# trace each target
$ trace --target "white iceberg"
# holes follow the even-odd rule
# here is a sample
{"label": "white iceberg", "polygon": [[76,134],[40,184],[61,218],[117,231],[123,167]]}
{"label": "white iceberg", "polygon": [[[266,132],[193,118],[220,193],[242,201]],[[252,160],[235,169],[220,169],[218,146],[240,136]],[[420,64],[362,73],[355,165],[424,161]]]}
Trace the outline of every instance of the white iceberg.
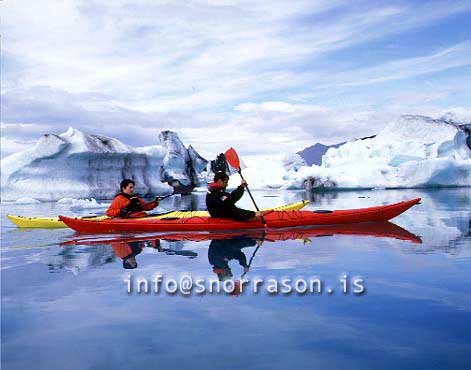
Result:
{"label": "white iceberg", "polygon": [[[321,165],[303,166],[295,161],[289,161],[286,156],[273,156],[269,157],[259,156],[247,158],[247,169],[243,172],[252,188],[289,188],[293,189],[328,188],[350,189],[363,188],[401,188],[471,186],[471,149],[468,145],[470,140],[469,125],[459,125],[446,119],[433,119],[428,117],[406,115],[391,123],[374,137],[348,142],[337,148],[330,148],[323,157]],[[292,164],[286,167],[287,162]]]}
{"label": "white iceberg", "polygon": [[70,203],[70,209],[74,210],[89,209],[99,209],[108,208],[110,204],[111,203],[99,203],[93,198],[91,199],[72,199]]}
{"label": "white iceberg", "polygon": [[[144,196],[149,194],[167,194],[173,191],[173,186],[182,185],[188,187],[198,186],[200,173],[193,167],[190,155],[175,132],[165,131],[159,136],[160,144],[152,147],[132,148],[116,139],[98,135],[86,135],[76,129],[70,128],[60,135],[50,134],[43,135],[34,148],[8,156],[2,160],[2,201],[14,200],[26,196],[43,201],[56,201],[63,198],[83,198],[110,199],[119,191],[119,183],[124,178],[133,178],[136,182],[136,192]],[[200,161],[206,160],[198,156]]]}
{"label": "white iceberg", "polygon": [[27,197],[23,197],[18,199],[14,202],[17,204],[39,204],[40,202],[39,200],[32,198]]}

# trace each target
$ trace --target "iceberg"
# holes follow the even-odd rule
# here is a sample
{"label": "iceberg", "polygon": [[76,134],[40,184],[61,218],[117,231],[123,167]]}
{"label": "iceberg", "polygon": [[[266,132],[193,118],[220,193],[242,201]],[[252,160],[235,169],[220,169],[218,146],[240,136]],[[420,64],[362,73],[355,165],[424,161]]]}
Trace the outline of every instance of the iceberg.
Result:
{"label": "iceberg", "polygon": [[447,117],[436,119],[424,116],[412,115],[404,115],[389,124],[375,136],[347,142],[341,146],[329,148],[322,158],[321,165],[283,167],[286,158],[278,156],[270,158],[259,156],[246,159],[248,169],[243,172],[252,188],[318,189],[406,188],[471,186],[471,125],[451,120]]}
{"label": "iceberg", "polygon": [[40,201],[36,199],[27,197],[23,197],[18,199],[17,199],[15,203],[18,204],[36,204],[40,203]]}
{"label": "iceberg", "polygon": [[193,147],[186,149],[176,133],[171,131],[164,131],[159,134],[159,139],[164,152],[163,163],[161,169],[161,174],[162,180],[173,186],[177,190],[186,190],[200,184],[201,179],[197,175],[206,169],[207,161],[199,155]]}
{"label": "iceberg", "polygon": [[[69,204],[70,209],[73,210],[94,209],[108,208],[110,204],[108,203],[99,203],[93,198],[91,199],[71,199],[71,201]],[[68,198],[64,198],[62,199],[66,199]]]}
{"label": "iceberg", "polygon": [[[297,172],[307,167],[306,163],[300,155],[292,153],[293,154],[261,155],[256,155],[244,157],[243,175],[252,189],[282,189],[293,188],[289,185],[296,176]],[[229,187],[234,188],[240,184],[240,176],[230,176]]]}
{"label": "iceberg", "polygon": [[172,193],[175,187],[183,186],[190,189],[200,185],[202,165],[206,160],[197,154],[194,148],[187,150],[175,132],[163,131],[159,136],[159,144],[151,147],[134,148],[123,143],[116,139],[98,135],[87,135],[76,129],[70,127],[66,132],[59,134],[44,134],[34,147],[28,150],[11,155],[1,161],[2,177],[2,201],[12,201],[26,196],[42,201],[55,201],[65,198],[82,198],[111,199],[119,190],[119,183],[124,178],[133,178],[136,182],[136,192],[143,196]]}

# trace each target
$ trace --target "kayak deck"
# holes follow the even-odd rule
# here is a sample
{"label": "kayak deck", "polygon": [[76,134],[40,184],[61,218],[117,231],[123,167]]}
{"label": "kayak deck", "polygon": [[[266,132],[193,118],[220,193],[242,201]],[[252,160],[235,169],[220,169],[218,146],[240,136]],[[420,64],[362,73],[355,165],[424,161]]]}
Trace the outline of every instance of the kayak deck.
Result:
{"label": "kayak deck", "polygon": [[[87,220],[58,216],[62,221],[71,228],[79,232],[92,233],[127,232],[179,231],[210,231],[256,229],[265,227],[259,218],[254,218],[247,221],[236,221],[228,219],[205,217],[193,217],[176,219],[169,217],[158,219],[143,218],[139,219],[111,219],[100,221]],[[267,211],[264,216],[268,228],[282,228],[302,226],[330,225],[369,222],[380,222],[387,221],[399,215],[420,202],[420,198],[389,205],[347,210],[321,211],[323,212],[297,210],[293,211]]]}
{"label": "kayak deck", "polygon": [[[65,228],[68,226],[57,217],[47,218],[49,217],[27,217],[8,214],[7,217],[12,223],[21,228]],[[208,211],[193,211],[177,210],[155,215],[149,215],[146,219],[178,218],[206,217],[210,217]],[[302,208],[310,203],[306,199],[301,201],[273,208],[273,210],[281,211],[297,210]],[[80,219],[100,221],[110,219],[108,216],[94,216],[92,217],[85,217]]]}

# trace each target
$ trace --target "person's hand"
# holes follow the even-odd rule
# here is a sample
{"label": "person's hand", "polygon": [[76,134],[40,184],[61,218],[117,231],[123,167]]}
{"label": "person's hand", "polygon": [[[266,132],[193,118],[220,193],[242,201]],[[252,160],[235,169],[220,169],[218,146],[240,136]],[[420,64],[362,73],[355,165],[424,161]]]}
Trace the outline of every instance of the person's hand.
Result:
{"label": "person's hand", "polygon": [[161,198],[157,196],[156,198],[155,196],[154,202],[156,205],[157,206],[160,204]]}
{"label": "person's hand", "polygon": [[262,240],[256,240],[256,244],[258,247],[262,246],[264,241]]}
{"label": "person's hand", "polygon": [[241,180],[241,186],[246,187],[247,187],[248,184],[247,184],[246,180]]}
{"label": "person's hand", "polygon": [[245,266],[244,268],[244,272],[246,273],[249,272],[250,269],[249,266]]}
{"label": "person's hand", "polygon": [[255,214],[256,217],[260,217],[264,214],[263,213],[262,211],[259,211],[255,212]]}

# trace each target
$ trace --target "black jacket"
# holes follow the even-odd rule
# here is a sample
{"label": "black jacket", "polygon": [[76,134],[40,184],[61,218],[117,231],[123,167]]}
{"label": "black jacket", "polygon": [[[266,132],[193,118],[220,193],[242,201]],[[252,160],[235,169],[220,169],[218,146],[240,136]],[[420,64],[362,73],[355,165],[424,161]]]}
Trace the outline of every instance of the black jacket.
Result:
{"label": "black jacket", "polygon": [[244,191],[244,187],[240,186],[230,193],[226,192],[224,188],[219,187],[214,183],[210,183],[206,197],[206,204],[208,211],[212,217],[233,219],[239,221],[243,221],[255,217],[255,212],[238,208],[235,204],[243,195]]}

